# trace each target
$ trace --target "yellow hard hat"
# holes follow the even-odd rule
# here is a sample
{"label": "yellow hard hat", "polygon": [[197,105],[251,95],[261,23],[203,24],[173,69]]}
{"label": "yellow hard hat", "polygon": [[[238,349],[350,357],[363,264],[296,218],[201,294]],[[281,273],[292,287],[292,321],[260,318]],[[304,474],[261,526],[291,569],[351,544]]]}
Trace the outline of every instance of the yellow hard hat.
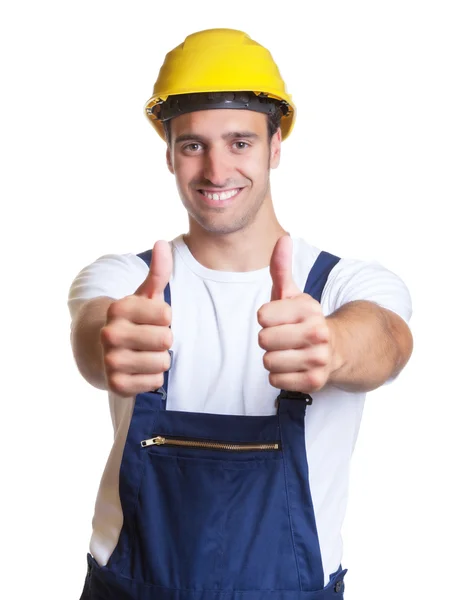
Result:
{"label": "yellow hard hat", "polygon": [[[209,29],[189,35],[185,41],[167,54],[154,87],[153,95],[145,106],[146,115],[160,136],[165,140],[165,134],[160,115],[160,107],[169,97],[184,94],[214,93],[212,97],[224,95],[218,92],[254,92],[261,103],[269,98],[278,101],[283,109],[280,125],[283,139],[287,138],[294,126],[296,110],[277,66],[268,50],[253,40],[245,32],[229,29]],[[242,105],[231,107],[242,108]],[[214,104],[213,108],[219,107]]]}

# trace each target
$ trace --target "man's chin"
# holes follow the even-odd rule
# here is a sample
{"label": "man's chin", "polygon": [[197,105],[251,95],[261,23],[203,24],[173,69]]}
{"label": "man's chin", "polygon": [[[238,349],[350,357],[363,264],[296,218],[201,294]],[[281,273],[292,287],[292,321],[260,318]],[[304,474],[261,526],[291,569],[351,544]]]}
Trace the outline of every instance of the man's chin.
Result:
{"label": "man's chin", "polygon": [[202,229],[206,232],[213,235],[227,235],[238,232],[245,227],[247,223],[243,220],[228,220],[208,219],[199,215],[191,216],[189,217],[198,224],[199,229]]}

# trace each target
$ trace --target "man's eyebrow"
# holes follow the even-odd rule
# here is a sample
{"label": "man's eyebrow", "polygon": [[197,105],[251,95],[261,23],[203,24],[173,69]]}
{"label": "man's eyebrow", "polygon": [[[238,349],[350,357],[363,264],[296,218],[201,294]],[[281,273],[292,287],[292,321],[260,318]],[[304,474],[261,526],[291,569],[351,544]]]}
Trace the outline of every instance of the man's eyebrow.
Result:
{"label": "man's eyebrow", "polygon": [[196,134],[185,133],[180,135],[175,138],[175,143],[177,143],[185,141],[192,141],[205,142],[204,138]]}
{"label": "man's eyebrow", "polygon": [[[255,139],[259,139],[259,135],[253,132],[249,131],[234,131],[224,134],[222,137],[224,140],[236,138]],[[207,139],[197,134],[185,133],[180,135],[175,138],[175,143],[186,142],[188,141],[205,143]]]}
{"label": "man's eyebrow", "polygon": [[223,139],[236,138],[241,138],[258,139],[259,135],[251,131],[235,131],[222,135]]}

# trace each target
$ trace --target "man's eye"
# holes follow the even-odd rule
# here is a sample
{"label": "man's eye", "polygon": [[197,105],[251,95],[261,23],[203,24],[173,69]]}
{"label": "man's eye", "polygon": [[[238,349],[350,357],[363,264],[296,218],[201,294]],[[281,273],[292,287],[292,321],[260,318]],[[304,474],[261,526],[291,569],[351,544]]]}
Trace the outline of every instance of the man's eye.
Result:
{"label": "man's eye", "polygon": [[191,143],[193,144],[189,144],[184,147],[184,150],[194,152],[200,149],[200,144],[198,143]]}
{"label": "man's eye", "polygon": [[250,145],[247,143],[242,141],[238,141],[234,143],[235,148],[238,150],[242,150],[248,147]]}

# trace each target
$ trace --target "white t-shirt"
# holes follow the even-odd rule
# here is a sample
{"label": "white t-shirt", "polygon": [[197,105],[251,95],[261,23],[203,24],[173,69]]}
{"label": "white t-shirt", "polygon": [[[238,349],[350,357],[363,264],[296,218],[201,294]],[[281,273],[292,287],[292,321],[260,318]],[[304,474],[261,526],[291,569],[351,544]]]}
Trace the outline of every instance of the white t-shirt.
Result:
{"label": "white t-shirt", "polygon": [[[267,372],[263,365],[263,351],[258,344],[259,325],[257,319],[257,310],[270,299],[272,283],[268,267],[250,272],[225,272],[208,269],[197,262],[180,236],[172,242],[174,265],[170,284],[172,305],[173,367],[170,372],[167,408],[173,410],[239,415],[269,415],[275,413],[274,401],[280,391],[270,385]],[[346,510],[350,461],[359,429],[366,393],[348,393],[331,386],[326,386],[313,394],[313,404],[307,409],[305,441],[309,467],[310,487],[314,507],[326,583],[342,562],[341,528]],[[412,311],[409,291],[401,279],[378,263],[342,258],[331,272],[323,292],[321,304],[325,317],[346,303],[360,299],[370,300],[395,312],[408,322]],[[108,392],[111,415],[114,429],[114,443],[102,477],[96,501],[90,552],[101,566],[106,564],[117,543],[123,520],[119,496],[119,469],[135,398],[123,398]],[[135,292],[148,273],[147,264],[135,254],[108,254],[101,257],[81,271],[74,280],[69,293],[69,309],[73,318],[82,303],[89,298],[104,296],[119,299]],[[302,290],[310,270],[319,254],[319,249],[298,238],[293,238],[293,279]]]}

